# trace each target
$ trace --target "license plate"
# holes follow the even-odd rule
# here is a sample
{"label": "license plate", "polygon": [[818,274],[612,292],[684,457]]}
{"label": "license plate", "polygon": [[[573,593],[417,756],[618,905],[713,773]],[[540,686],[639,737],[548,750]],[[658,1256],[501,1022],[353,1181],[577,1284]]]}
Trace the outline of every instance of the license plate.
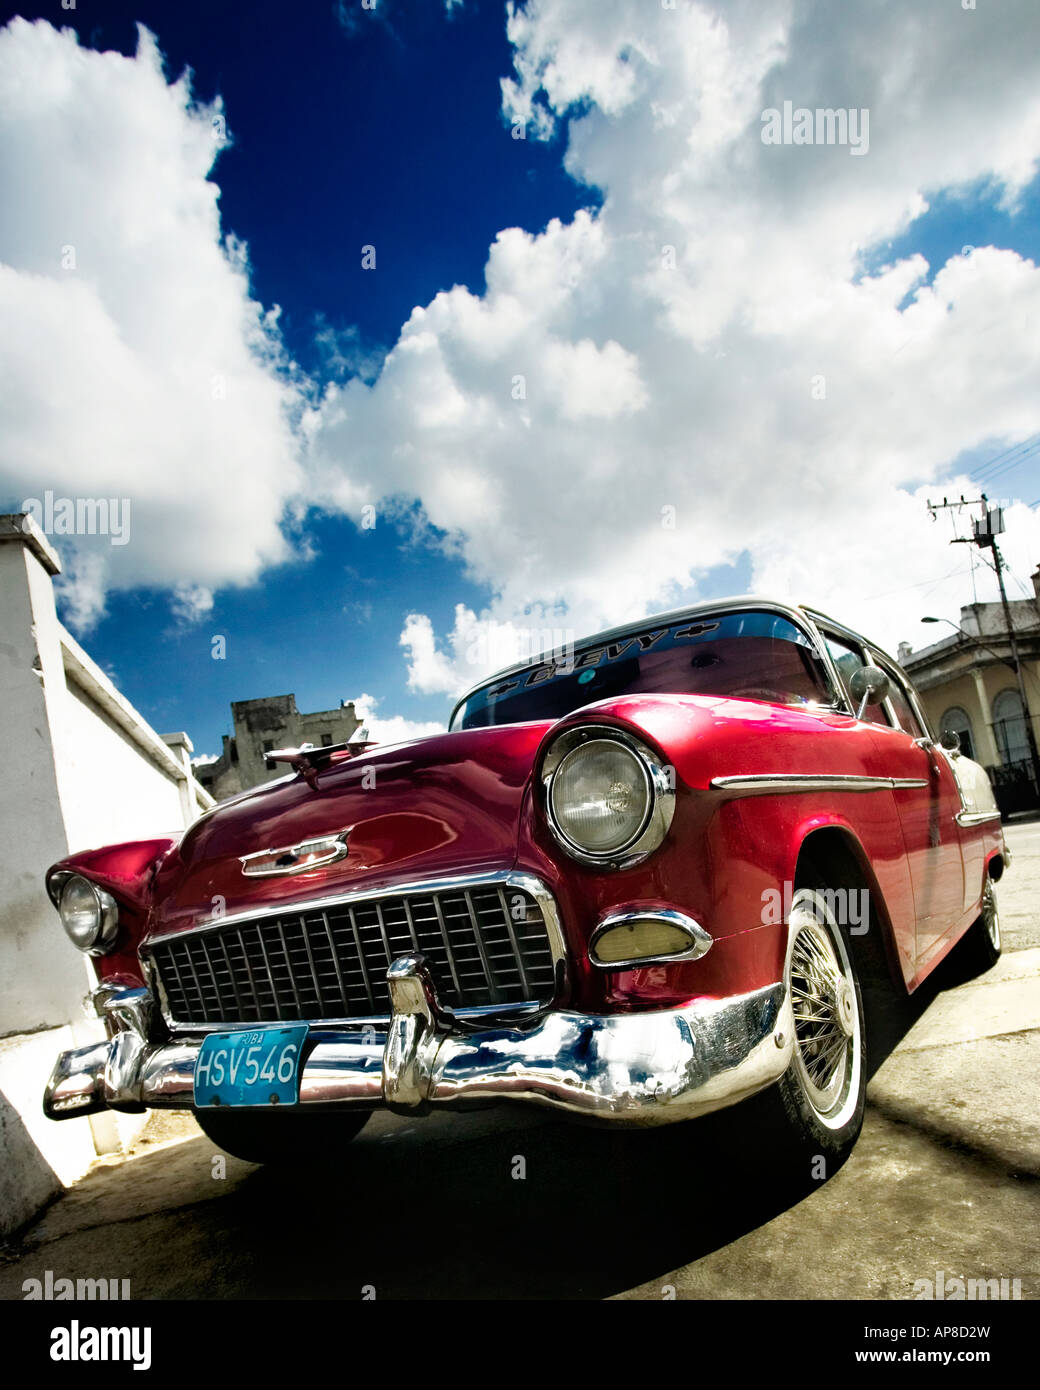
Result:
{"label": "license plate", "polygon": [[196,1107],[294,1105],[298,1103],[300,1066],[308,1024],[210,1034],[204,1041],[197,1056],[194,1072],[194,1103]]}

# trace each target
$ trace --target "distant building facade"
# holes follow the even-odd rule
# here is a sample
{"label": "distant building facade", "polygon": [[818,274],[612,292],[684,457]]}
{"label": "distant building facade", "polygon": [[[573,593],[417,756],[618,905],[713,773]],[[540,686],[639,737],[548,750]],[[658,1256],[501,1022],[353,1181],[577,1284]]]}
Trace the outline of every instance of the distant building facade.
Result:
{"label": "distant building facade", "polygon": [[937,734],[949,728],[958,732],[964,753],[988,768],[1002,809],[1009,813],[1039,804],[1040,788],[1036,785],[1026,721],[1030,720],[1035,737],[1040,737],[1036,722],[1040,716],[1040,568],[1032,576],[1034,597],[1009,601],[1012,626],[1021,662],[1027,706],[1024,710],[1014,668],[1006,618],[1001,603],[979,603],[962,606],[958,633],[952,631],[938,642],[915,652],[907,642],[899,646],[898,659],[917,689]]}
{"label": "distant building facade", "polygon": [[317,747],[347,742],[360,726],[353,703],[343,701],[338,709],[308,713],[298,711],[294,693],[232,702],[231,707],[234,734],[223,736],[223,752],[214,762],[195,764],[194,771],[199,783],[218,801],[286,774],[289,769],[283,764],[269,769],[264,760],[266,754],[276,749],[311,744]]}

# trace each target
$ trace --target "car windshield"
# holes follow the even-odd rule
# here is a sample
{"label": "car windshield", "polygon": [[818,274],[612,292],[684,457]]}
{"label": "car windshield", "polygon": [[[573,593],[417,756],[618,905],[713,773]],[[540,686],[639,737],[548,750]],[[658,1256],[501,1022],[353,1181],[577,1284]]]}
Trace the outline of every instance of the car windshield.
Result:
{"label": "car windshield", "polygon": [[527,669],[507,674],[471,694],[456,710],[450,727],[466,729],[562,717],[575,709],[607,697],[638,693],[696,694],[734,697],[800,706],[822,706],[833,700],[825,670],[809,636],[785,616],[775,612],[751,610],[698,616],[667,625],[652,625],[604,644],[581,643],[571,652],[544,658]]}

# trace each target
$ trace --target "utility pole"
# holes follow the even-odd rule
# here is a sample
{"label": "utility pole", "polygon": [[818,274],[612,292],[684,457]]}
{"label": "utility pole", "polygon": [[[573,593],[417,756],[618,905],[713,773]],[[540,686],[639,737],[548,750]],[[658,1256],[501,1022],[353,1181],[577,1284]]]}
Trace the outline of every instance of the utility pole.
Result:
{"label": "utility pole", "polygon": [[986,494],[982,493],[978,499],[966,500],[962,495],[959,501],[950,502],[944,497],[942,503],[928,503],[928,509],[934,519],[938,511],[977,505],[982,507],[982,517],[972,522],[973,533],[971,537],[957,537],[950,543],[969,543],[991,551],[998,584],[1012,658],[1011,665],[1015,672],[1029,749],[1035,788],[1040,795],[1040,760],[1024,683],[1022,667],[1003,576],[1004,564],[995,537],[1004,531],[1003,508],[990,506]]}

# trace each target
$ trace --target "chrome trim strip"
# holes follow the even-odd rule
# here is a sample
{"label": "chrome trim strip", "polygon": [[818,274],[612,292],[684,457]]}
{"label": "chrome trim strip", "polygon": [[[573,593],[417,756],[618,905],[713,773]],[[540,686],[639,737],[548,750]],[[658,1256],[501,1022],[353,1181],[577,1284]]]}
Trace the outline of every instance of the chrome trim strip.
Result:
{"label": "chrome trim strip", "polygon": [[927,779],[878,777],[836,774],[771,774],[746,774],[711,778],[710,787],[714,789],[754,792],[761,791],[794,792],[824,790],[863,792],[886,789],[923,788],[930,786]]}
{"label": "chrome trim strip", "polygon": [[962,810],[955,815],[955,820],[959,826],[972,826],[995,820],[1000,820],[1001,812],[997,810],[974,811]]}
{"label": "chrome trim strip", "polygon": [[[599,969],[610,971],[630,969],[656,964],[669,964],[699,959],[711,949],[715,939],[689,915],[673,909],[656,909],[644,910],[632,909],[609,913],[599,921],[589,942],[588,953],[591,963]],[[685,951],[662,955],[636,957],[618,961],[602,961],[597,958],[595,950],[598,941],[605,932],[636,921],[660,921],[679,928],[687,934],[691,944]]]}
{"label": "chrome trim strip", "polygon": [[[522,1001],[505,1005],[500,1004],[470,1005],[453,1010],[454,1016],[463,1020],[473,1019],[486,1020],[508,1019],[518,1022],[545,1012],[553,1004],[541,1005],[535,1001]],[[279,1019],[265,1020],[258,1024],[182,1022],[169,1020],[164,1012],[163,1019],[169,1032],[178,1039],[201,1037],[213,1032],[284,1026],[301,1023],[300,1019]],[[388,1026],[390,1014],[372,1014],[326,1019],[308,1023],[313,1032],[336,1032],[360,1029],[383,1030]]]}
{"label": "chrome trim strip", "polygon": [[[152,948],[173,944],[199,933],[295,913],[325,912],[331,907],[352,905],[387,898],[472,890],[486,887],[515,888],[530,895],[536,902],[542,915],[552,955],[555,983],[553,998],[545,1005],[524,1001],[516,1004],[467,1006],[458,1010],[458,1015],[524,1017],[550,1009],[565,987],[568,979],[568,961],[566,944],[555,898],[540,878],[524,872],[512,870],[408,882],[377,889],[362,889],[313,900],[299,900],[227,915],[149,939],[141,945],[138,954],[145,969],[151,968]],[[177,1021],[170,1015],[164,991],[158,990],[163,1018],[171,1032],[182,1035],[200,1035],[205,1032],[226,1029],[227,1023],[214,1022],[203,1025]],[[324,1020],[311,1025],[316,1029],[351,1027],[372,1023],[387,1023],[387,1014]],[[264,1020],[263,1027],[300,1021],[295,1019]]]}

